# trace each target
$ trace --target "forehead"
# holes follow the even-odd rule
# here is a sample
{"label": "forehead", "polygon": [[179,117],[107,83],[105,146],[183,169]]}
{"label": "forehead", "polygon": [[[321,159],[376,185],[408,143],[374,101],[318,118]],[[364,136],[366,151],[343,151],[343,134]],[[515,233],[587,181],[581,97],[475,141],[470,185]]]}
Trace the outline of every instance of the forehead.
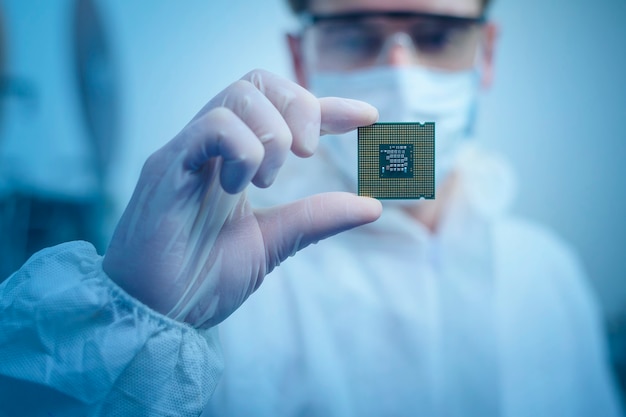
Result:
{"label": "forehead", "polygon": [[310,0],[310,11],[316,13],[335,13],[355,11],[399,11],[412,11],[463,16],[476,16],[480,14],[481,10],[481,0]]}

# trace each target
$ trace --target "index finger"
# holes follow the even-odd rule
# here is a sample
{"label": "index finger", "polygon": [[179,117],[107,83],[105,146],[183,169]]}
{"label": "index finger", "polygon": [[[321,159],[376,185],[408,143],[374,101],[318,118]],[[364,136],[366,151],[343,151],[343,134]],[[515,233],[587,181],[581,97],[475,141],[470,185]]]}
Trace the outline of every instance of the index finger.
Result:
{"label": "index finger", "polygon": [[250,82],[272,103],[280,113],[289,127],[293,138],[291,149],[296,155],[305,157],[312,155],[316,148],[320,133],[321,110],[319,101],[308,91],[292,81],[267,71],[257,69],[246,74],[242,79]]}
{"label": "index finger", "polygon": [[291,81],[266,71],[260,70],[255,70],[242,77],[257,87],[272,103],[279,111],[290,128],[293,137],[292,150],[296,155],[305,157],[313,154],[317,146],[320,135],[330,133],[343,133],[353,130],[358,127],[372,124],[378,120],[378,111],[372,106],[361,101],[334,97],[327,97],[318,99],[306,89]]}
{"label": "index finger", "polygon": [[339,134],[351,131],[361,126],[367,126],[376,122],[379,116],[376,108],[364,102],[356,100],[333,97],[319,98],[321,109],[321,127],[320,134]]}

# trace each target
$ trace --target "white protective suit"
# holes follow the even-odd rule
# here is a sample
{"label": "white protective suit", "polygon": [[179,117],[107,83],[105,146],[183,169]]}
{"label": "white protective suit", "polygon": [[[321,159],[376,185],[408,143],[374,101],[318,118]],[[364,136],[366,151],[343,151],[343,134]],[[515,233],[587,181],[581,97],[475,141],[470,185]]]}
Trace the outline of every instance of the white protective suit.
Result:
{"label": "white protective suit", "polygon": [[222,367],[222,360],[214,329],[200,332],[155,312],[128,295],[105,275],[102,269],[102,259],[87,242],[72,242],[39,251],[18,271],[0,285],[0,417],[35,416],[52,417],[107,416],[198,416],[216,384]]}
{"label": "white protective suit", "polygon": [[[616,416],[621,414],[607,366],[598,312],[577,261],[560,241],[541,228],[503,216],[506,176],[479,153],[469,151],[460,163],[461,190],[447,209],[438,234],[433,236],[396,208],[387,209],[378,222],[339,235],[302,251],[272,272],[258,292],[220,326],[226,374],[217,383],[222,361],[214,330],[199,332],[148,309],[122,291],[102,272],[101,259],[86,243],[72,243],[41,251],[0,287],[0,416],[25,415],[60,416],[93,415],[176,416],[198,415],[216,384],[217,388],[205,413],[213,416]],[[288,199],[325,190],[343,188],[320,154],[282,171],[274,192],[259,193]]]}
{"label": "white protective suit", "polygon": [[[621,414],[605,357],[605,348],[598,309],[578,261],[564,244],[544,228],[503,215],[514,186],[506,163],[475,149],[465,149],[459,163],[461,189],[447,209],[439,232],[435,237],[397,208],[386,208],[378,222],[349,231],[302,251],[275,270],[252,297],[219,328],[225,359],[225,372],[204,415],[227,416],[529,416],[615,416]],[[343,188],[340,175],[316,156],[283,169],[275,186],[287,201],[307,194]]]}

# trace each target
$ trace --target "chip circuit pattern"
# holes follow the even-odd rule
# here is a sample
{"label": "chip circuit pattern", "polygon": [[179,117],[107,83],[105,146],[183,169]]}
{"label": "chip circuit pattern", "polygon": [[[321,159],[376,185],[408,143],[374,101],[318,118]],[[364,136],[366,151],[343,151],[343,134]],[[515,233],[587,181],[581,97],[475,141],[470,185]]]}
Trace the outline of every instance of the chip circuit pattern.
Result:
{"label": "chip circuit pattern", "polygon": [[426,123],[378,123],[358,129],[358,194],[379,199],[435,199],[435,124],[431,122]]}

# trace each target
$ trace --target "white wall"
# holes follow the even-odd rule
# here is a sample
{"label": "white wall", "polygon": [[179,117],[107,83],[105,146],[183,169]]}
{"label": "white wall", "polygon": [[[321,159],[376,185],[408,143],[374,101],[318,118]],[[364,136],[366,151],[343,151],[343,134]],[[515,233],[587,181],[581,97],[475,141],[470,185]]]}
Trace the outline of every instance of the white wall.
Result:
{"label": "white wall", "polygon": [[290,16],[279,0],[254,1],[248,0],[213,1],[207,0],[132,0],[106,0],[100,2],[111,25],[110,33],[118,50],[124,87],[125,142],[128,146],[121,157],[118,175],[112,182],[117,186],[122,185],[121,193],[129,198],[143,162],[148,155],[176,134],[210,98],[252,69],[263,68],[286,76],[290,74],[282,28],[289,27]]}
{"label": "white wall", "polygon": [[516,206],[516,211],[549,225],[572,243],[581,255],[605,309],[609,314],[626,307],[626,189],[626,133],[624,129],[626,113],[626,3],[622,0],[527,0],[523,1],[495,0],[494,17],[503,24],[495,88],[485,99],[481,117],[482,132],[488,143],[508,155],[519,173],[521,187]]}
{"label": "white wall", "polygon": [[[519,174],[520,194],[515,206],[516,212],[547,224],[571,242],[581,255],[606,311],[611,314],[626,306],[626,222],[623,217],[626,212],[626,135],[622,129],[626,118],[626,3],[622,0],[528,0],[522,1],[496,0],[493,16],[502,26],[495,84],[482,103],[478,132],[490,146],[507,154]],[[103,3],[120,56],[125,95],[125,139],[128,145],[118,168],[118,179],[123,179],[122,194],[129,195],[139,172],[140,164],[150,152],[176,134],[201,106],[217,92],[252,68],[262,67],[287,76],[291,73],[282,34],[291,21],[282,0],[178,0],[108,0]]]}

